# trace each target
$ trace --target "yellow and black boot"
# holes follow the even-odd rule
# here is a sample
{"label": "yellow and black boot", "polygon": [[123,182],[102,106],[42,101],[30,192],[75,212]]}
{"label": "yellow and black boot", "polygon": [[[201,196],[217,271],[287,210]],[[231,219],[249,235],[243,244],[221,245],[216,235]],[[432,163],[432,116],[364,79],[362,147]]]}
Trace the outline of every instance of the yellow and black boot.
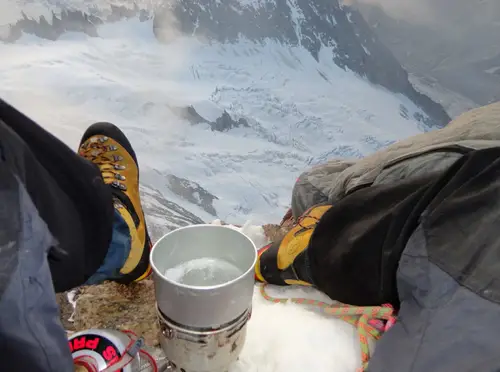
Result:
{"label": "yellow and black boot", "polygon": [[151,244],[140,199],[139,188],[139,169],[136,155],[130,143],[122,131],[114,125],[109,123],[96,123],[88,128],[82,138],[79,150],[79,154],[99,167],[104,181],[112,188],[114,206],[128,226],[131,238],[131,247],[129,255],[120,272],[120,277],[114,281],[125,284],[141,280],[149,276],[151,269],[149,262],[149,256]]}
{"label": "yellow and black boot", "polygon": [[310,286],[313,284],[309,270],[309,266],[306,251],[315,227],[325,212],[332,207],[329,205],[318,205],[305,212],[298,220],[295,226],[279,241],[274,242],[266,246],[259,250],[257,262],[255,268],[255,276],[256,280],[261,282],[278,285],[301,285]]}

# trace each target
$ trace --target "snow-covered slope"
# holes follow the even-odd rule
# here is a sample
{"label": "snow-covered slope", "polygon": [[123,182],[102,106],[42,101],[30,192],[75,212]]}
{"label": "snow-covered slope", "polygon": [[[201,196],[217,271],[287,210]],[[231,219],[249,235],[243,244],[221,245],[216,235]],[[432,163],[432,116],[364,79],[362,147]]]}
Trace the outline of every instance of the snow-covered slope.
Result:
{"label": "snow-covered slope", "polygon": [[[93,121],[106,120],[118,124],[129,136],[139,155],[144,192],[148,195],[149,217],[157,235],[172,227],[202,220],[207,221],[217,217],[237,224],[253,218],[254,223],[277,221],[288,207],[295,177],[307,167],[332,157],[358,157],[369,153],[397,139],[430,129],[414,118],[426,115],[406,97],[369,84],[354,73],[340,69],[330,57],[332,51],[324,48],[319,51],[317,61],[303,46],[288,47],[272,41],[257,44],[244,39],[234,44],[204,43],[192,38],[180,37],[166,45],[159,44],[154,37],[151,21],[144,22],[134,19],[99,26],[99,39],[80,33],[65,33],[56,43],[26,35],[13,44],[0,44],[0,95],[39,121],[74,148],[86,126]],[[207,122],[193,123],[178,111],[190,105],[208,122],[214,122],[226,112],[236,121],[242,117],[248,125],[217,131]],[[190,197],[172,187],[172,175],[195,183]],[[210,198],[211,209],[196,200],[200,193],[195,188],[203,189]],[[174,203],[169,206],[158,199]]]}

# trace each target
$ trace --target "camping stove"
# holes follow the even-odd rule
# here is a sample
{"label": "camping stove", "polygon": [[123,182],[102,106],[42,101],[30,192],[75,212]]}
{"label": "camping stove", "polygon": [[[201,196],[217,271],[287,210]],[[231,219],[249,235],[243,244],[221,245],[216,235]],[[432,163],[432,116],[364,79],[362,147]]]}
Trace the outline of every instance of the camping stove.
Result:
{"label": "camping stove", "polygon": [[251,314],[250,310],[245,311],[243,314],[231,322],[216,328],[199,328],[184,326],[180,325],[169,319],[157,308],[159,326],[160,330],[160,343],[164,353],[169,362],[172,369],[181,372],[225,372],[233,362],[237,360],[245,342],[246,334],[246,326]]}
{"label": "camping stove", "polygon": [[[228,227],[212,225],[195,225],[178,229],[167,234],[156,243],[151,252],[150,260],[153,271],[161,345],[166,357],[178,372],[226,372],[232,363],[236,361],[243,347],[246,336],[246,326],[251,312],[254,283],[254,269],[257,258],[257,250],[252,241],[243,234]],[[216,259],[232,264],[236,269],[235,276],[222,280],[216,284],[205,283],[206,277],[201,277],[194,282],[186,283],[167,276],[166,271],[186,262],[202,258]]]}

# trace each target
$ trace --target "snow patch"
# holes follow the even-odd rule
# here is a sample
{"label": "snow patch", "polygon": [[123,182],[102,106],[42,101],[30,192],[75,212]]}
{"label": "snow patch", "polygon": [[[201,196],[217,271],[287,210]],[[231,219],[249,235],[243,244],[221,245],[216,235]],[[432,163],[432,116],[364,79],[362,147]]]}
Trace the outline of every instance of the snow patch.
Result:
{"label": "snow patch", "polygon": [[257,9],[261,8],[266,4],[276,4],[274,0],[267,1],[265,0],[237,0],[237,4],[238,3],[243,7],[251,7],[255,9]]}
{"label": "snow patch", "polygon": [[304,15],[302,11],[296,1],[298,0],[287,0],[287,5],[289,6],[291,15],[291,21],[294,26],[294,27],[297,37],[299,44],[303,43],[302,42],[302,38],[301,25],[302,23],[305,19]]}
{"label": "snow patch", "polygon": [[68,301],[72,307],[73,311],[71,315],[68,319],[69,322],[74,322],[74,318],[76,309],[76,305],[77,303],[76,298],[78,291],[78,289],[74,289],[72,290],[67,292],[67,297]]}
{"label": "snow patch", "polygon": [[[259,249],[270,243],[269,239],[266,236],[262,227],[258,225],[252,225],[252,221],[248,221],[242,226],[238,226],[230,224],[223,225],[240,232],[247,236],[255,245]],[[211,222],[211,224],[216,225],[222,226],[223,224],[220,219],[217,219]]]}

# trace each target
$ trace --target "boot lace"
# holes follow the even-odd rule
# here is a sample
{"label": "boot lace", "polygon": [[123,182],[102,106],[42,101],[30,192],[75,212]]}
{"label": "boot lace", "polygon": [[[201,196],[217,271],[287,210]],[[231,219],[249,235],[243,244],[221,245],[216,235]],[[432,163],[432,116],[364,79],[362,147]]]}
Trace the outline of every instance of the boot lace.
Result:
{"label": "boot lace", "polygon": [[125,181],[126,177],[119,172],[127,168],[118,162],[123,161],[123,156],[112,154],[110,153],[119,149],[113,145],[106,145],[105,143],[109,138],[105,136],[100,137],[91,137],[85,144],[81,146],[79,153],[80,155],[98,166],[100,170],[105,183],[123,191],[127,191],[127,186],[119,181]]}

